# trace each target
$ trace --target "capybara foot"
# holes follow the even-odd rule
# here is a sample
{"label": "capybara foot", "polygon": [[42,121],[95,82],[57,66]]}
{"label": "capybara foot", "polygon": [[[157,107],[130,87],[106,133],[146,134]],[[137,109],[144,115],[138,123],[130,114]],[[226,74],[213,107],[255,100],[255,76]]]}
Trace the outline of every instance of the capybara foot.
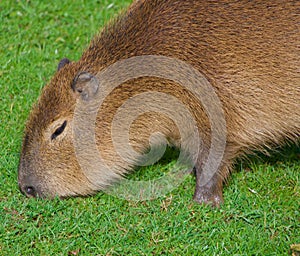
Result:
{"label": "capybara foot", "polygon": [[207,186],[203,186],[203,187],[196,188],[193,198],[194,200],[195,201],[200,204],[205,204],[210,205],[214,207],[221,207],[219,206],[223,203],[223,199],[222,190],[218,191],[212,191],[212,189],[211,188]]}

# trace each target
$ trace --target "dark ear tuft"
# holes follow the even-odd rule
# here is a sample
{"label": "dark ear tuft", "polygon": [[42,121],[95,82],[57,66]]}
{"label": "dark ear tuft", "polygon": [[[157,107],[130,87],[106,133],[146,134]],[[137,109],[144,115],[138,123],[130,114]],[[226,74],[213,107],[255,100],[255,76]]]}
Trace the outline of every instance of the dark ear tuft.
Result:
{"label": "dark ear tuft", "polygon": [[79,72],[75,77],[72,84],[72,89],[75,93],[80,94],[81,98],[86,101],[90,100],[93,96],[97,93],[99,85],[98,79],[93,75],[87,72]]}
{"label": "dark ear tuft", "polygon": [[68,60],[70,59],[65,58],[61,59],[58,65],[57,70],[58,71],[66,65],[70,63],[72,61]]}

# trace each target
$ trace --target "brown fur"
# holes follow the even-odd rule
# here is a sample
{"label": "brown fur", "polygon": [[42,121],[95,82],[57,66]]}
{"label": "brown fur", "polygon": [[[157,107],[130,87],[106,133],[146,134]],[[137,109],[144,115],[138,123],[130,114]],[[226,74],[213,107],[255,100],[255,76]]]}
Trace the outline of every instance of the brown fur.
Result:
{"label": "brown fur", "polygon": [[[300,133],[300,103],[299,46],[300,2],[296,0],[284,1],[243,1],[189,0],[185,1],[165,0],[134,1],[127,11],[95,37],[78,62],[64,62],[48,85],[44,88],[37,104],[33,109],[27,122],[19,169],[19,183],[21,190],[30,196],[39,196],[43,197],[83,195],[92,194],[113,182],[112,176],[103,178],[103,186],[96,185],[84,175],[75,157],[73,142],[72,122],[76,100],[79,96],[75,76],[83,70],[95,75],[100,71],[119,60],[141,55],[162,55],[179,59],[188,63],[205,75],[216,91],[223,105],[227,128],[227,142],[224,157],[219,171],[205,187],[199,186],[202,161],[196,165],[196,191],[194,197],[195,201],[218,205],[222,200],[222,186],[231,169],[233,160],[247,152],[284,143],[286,139],[297,141]],[[115,173],[125,173],[132,167],[123,162],[114,150],[110,136],[110,124],[116,111],[126,99],[142,92],[156,90],[175,96],[187,105],[197,120],[200,135],[204,141],[202,154],[207,155],[210,143],[210,127],[208,119],[203,108],[191,94],[173,82],[156,78],[140,78],[128,82],[115,89],[105,101],[98,114],[96,134],[98,147],[107,161],[112,165],[116,164]],[[134,146],[141,151],[147,147],[149,135],[154,131],[160,131],[176,144],[179,134],[173,122],[167,117],[158,114],[155,118],[149,114],[141,117],[132,125],[131,140]],[[51,135],[66,119],[67,125],[63,133],[51,142]]]}

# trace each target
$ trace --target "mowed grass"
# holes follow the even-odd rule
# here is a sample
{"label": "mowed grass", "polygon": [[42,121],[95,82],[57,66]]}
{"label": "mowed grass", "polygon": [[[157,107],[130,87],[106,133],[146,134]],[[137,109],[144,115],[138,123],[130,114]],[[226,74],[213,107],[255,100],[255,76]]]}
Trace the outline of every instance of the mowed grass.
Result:
{"label": "mowed grass", "polygon": [[219,210],[193,203],[192,198],[195,182],[191,175],[176,189],[164,197],[151,201],[135,203],[116,198],[100,192],[96,196],[85,198],[76,198],[65,200],[38,200],[25,198],[18,190],[17,181],[17,170],[24,125],[32,105],[36,100],[42,87],[47,83],[55,71],[59,60],[64,57],[77,60],[92,37],[108,20],[129,4],[130,1],[69,1],[11,1],[5,0],[0,2],[0,86],[1,90],[0,103],[0,135],[1,139],[0,152],[0,255],[184,255],[286,255],[290,253],[290,245],[300,243],[300,151],[296,146],[285,148],[271,157],[253,158],[248,161],[239,161],[235,168],[240,171],[234,173],[224,191],[225,203]]}

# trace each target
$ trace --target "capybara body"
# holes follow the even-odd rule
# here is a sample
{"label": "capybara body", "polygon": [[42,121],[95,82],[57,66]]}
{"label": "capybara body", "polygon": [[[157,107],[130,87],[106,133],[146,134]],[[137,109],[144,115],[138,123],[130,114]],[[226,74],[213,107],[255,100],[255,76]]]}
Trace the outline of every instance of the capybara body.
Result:
{"label": "capybara body", "polygon": [[[222,186],[229,173],[236,158],[254,150],[259,150],[283,143],[288,140],[297,142],[300,132],[300,76],[299,72],[300,2],[296,0],[286,1],[243,1],[190,0],[184,1],[164,0],[134,1],[127,11],[105,28],[93,40],[78,62],[63,59],[50,83],[44,87],[37,104],[33,107],[26,126],[19,168],[19,187],[27,196],[50,197],[58,196],[63,197],[92,194],[110,185],[118,178],[132,169],[132,164],[124,162],[115,149],[111,134],[111,124],[117,111],[127,99],[142,93],[156,91],[176,97],[186,106],[196,121],[201,144],[201,149],[195,165],[196,187],[194,198],[197,202],[218,205],[222,202]],[[204,108],[191,92],[172,80],[155,77],[136,78],[125,82],[111,92],[100,106],[96,122],[95,135],[98,148],[108,165],[113,166],[111,172],[95,177],[96,181],[83,171],[76,157],[74,146],[74,115],[76,104],[79,99],[87,100],[93,94],[90,83],[98,73],[118,61],[144,55],[160,55],[180,60],[190,65],[204,75],[211,85],[221,102],[226,124],[226,144],[222,160],[218,170],[206,184],[202,185],[200,180],[203,163],[209,152],[211,140],[211,127],[209,118]],[[170,144],[180,147],[180,134],[170,116],[148,112],[140,116],[130,126],[130,143],[139,152],[145,152],[149,146],[149,136],[154,132],[161,132]],[[102,88],[94,88],[100,95]]]}

